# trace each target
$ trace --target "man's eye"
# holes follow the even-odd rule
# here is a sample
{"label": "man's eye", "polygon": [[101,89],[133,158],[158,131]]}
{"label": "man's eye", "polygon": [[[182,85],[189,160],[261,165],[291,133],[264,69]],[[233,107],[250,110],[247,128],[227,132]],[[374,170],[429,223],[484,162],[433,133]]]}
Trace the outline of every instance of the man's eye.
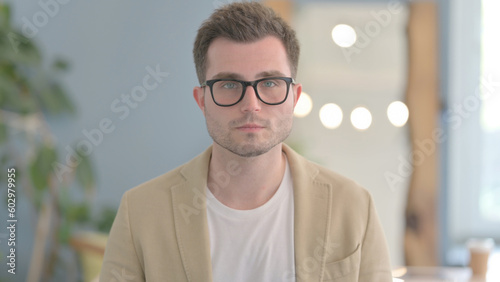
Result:
{"label": "man's eye", "polygon": [[263,81],[262,84],[265,87],[274,87],[278,85],[275,81],[271,80],[265,80],[267,81]]}
{"label": "man's eye", "polygon": [[236,82],[227,82],[223,84],[222,87],[226,89],[233,89],[238,88],[238,86]]}

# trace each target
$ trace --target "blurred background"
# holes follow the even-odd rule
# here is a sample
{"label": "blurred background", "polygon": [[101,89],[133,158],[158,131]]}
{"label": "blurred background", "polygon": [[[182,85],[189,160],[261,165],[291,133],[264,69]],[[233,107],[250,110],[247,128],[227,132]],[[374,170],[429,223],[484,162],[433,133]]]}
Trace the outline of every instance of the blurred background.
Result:
{"label": "blurred background", "polygon": [[[192,88],[198,84],[192,57],[192,47],[198,26],[217,8],[232,1],[193,0],[183,1],[135,1],[18,0],[0,2],[0,154],[1,176],[0,281],[89,281],[97,275],[106,238],[123,192],[189,161],[211,144],[202,114],[192,98]],[[332,0],[328,1],[279,0],[262,2],[276,9],[296,30],[302,49],[297,80],[302,83],[304,92],[295,113],[294,130],[286,142],[306,157],[357,181],[372,194],[387,238],[393,267],[407,266],[432,267],[466,266],[470,258],[465,244],[469,238],[492,238],[500,243],[500,62],[500,41],[497,35],[499,4],[493,0],[442,0],[430,1]],[[12,258],[10,242],[15,241],[15,275],[10,273]],[[500,269],[499,259],[489,263]],[[7,228],[15,222],[15,232]]]}

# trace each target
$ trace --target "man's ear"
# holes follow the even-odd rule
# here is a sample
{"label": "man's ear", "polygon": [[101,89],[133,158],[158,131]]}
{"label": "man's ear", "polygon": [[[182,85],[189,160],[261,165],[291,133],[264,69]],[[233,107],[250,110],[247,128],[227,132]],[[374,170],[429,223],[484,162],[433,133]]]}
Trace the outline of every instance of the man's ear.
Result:
{"label": "man's ear", "polygon": [[302,90],[302,85],[299,83],[292,86],[295,88],[294,95],[294,109],[300,97]]}
{"label": "man's ear", "polygon": [[204,115],[205,109],[205,100],[204,95],[205,97],[205,92],[203,87],[202,87],[197,86],[193,88],[193,96],[200,109],[202,110],[202,111]]}

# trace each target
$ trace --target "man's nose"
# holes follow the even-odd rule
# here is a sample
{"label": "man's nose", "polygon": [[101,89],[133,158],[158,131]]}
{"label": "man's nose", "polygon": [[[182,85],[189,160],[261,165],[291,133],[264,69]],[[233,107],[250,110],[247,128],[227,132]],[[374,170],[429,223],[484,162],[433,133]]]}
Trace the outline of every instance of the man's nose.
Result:
{"label": "man's nose", "polygon": [[255,91],[254,87],[250,86],[246,86],[246,90],[243,98],[241,102],[240,101],[242,111],[244,112],[259,111],[261,110],[262,103],[259,99],[256,92]]}

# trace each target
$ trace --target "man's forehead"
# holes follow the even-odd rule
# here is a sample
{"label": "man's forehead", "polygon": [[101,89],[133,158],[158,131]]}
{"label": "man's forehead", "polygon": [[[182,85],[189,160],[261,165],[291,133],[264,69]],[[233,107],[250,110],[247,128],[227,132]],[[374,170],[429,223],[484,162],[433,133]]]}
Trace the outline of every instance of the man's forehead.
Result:
{"label": "man's forehead", "polygon": [[282,41],[278,38],[274,36],[269,35],[257,40],[248,42],[242,42],[236,41],[223,37],[218,37],[213,40],[210,44],[207,51],[207,55],[209,58],[211,54],[221,54],[225,55],[229,52],[234,53],[240,53],[249,54],[249,52],[257,53],[272,53],[276,54],[281,53],[286,56],[286,50],[284,45]]}
{"label": "man's forehead", "polygon": [[286,51],[281,40],[273,36],[267,36],[257,41],[248,43],[238,42],[225,38],[217,38],[211,44],[207,53],[206,61],[207,71],[206,79],[212,79],[227,78],[244,80],[245,79],[255,79],[274,76],[290,76],[290,68]]}

